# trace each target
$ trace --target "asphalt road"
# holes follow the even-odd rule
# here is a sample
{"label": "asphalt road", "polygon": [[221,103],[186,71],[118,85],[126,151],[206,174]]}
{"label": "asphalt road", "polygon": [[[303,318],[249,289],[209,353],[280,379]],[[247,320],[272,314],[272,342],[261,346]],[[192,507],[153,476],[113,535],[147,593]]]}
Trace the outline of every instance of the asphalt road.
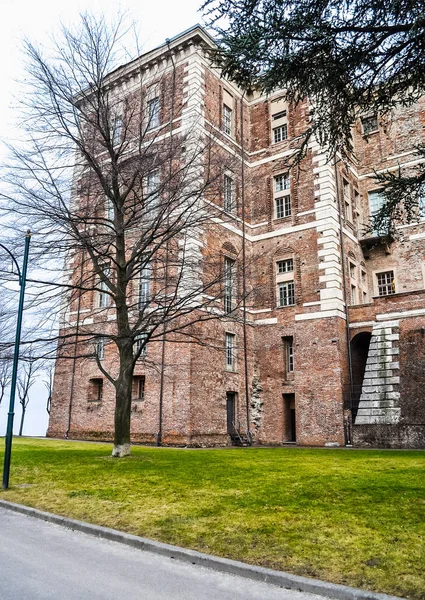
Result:
{"label": "asphalt road", "polygon": [[115,600],[119,599],[176,600],[323,600],[323,597],[284,589],[201,567],[180,562],[148,552],[98,538],[0,508],[0,600],[86,600]]}

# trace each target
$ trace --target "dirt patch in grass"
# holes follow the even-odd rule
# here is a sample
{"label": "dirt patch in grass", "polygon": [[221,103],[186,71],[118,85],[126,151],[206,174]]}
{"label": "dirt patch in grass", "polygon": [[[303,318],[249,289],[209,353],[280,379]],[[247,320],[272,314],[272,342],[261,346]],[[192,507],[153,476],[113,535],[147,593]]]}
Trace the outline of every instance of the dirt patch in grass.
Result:
{"label": "dirt patch in grass", "polygon": [[110,459],[110,445],[44,440],[15,439],[13,449],[10,489],[0,493],[1,498],[166,542],[242,561],[417,600],[425,600],[425,452],[263,448],[223,450],[199,450],[133,447],[131,458]]}

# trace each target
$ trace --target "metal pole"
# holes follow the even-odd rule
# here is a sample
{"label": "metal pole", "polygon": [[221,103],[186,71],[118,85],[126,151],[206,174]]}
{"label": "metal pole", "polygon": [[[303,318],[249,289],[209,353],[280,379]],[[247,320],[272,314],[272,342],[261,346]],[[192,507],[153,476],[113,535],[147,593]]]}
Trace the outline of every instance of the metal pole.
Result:
{"label": "metal pole", "polygon": [[9,408],[7,426],[5,441],[5,450],[2,489],[8,489],[9,485],[9,480],[12,442],[13,432],[14,410],[19,354],[23,312],[26,277],[29,249],[31,234],[29,229],[26,234],[24,255],[22,271],[20,278],[20,293],[17,320],[14,354],[12,374],[10,396]]}

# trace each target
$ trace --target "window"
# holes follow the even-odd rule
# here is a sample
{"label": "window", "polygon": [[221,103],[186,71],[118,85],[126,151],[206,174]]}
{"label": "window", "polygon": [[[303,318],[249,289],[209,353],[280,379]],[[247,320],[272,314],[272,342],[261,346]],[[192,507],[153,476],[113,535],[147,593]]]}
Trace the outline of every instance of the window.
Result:
{"label": "window", "polygon": [[[108,292],[109,290],[107,283],[101,278],[99,282],[98,303],[99,308],[109,307],[111,298]],[[109,280],[111,276],[111,270],[109,266],[103,266],[103,272],[104,276]]]}
{"label": "window", "polygon": [[351,284],[351,296],[350,294],[351,305],[356,305],[358,301],[357,300],[357,288],[355,285]]}
{"label": "window", "polygon": [[418,215],[420,219],[424,219],[425,217],[425,195],[421,188],[418,199]]}
{"label": "window", "polygon": [[291,200],[289,195],[281,197],[275,199],[276,205],[276,217],[277,219],[286,217],[291,216]]}
{"label": "window", "polygon": [[159,114],[160,108],[159,97],[155,97],[147,101],[147,120],[148,118],[147,126],[147,130],[155,128],[159,126]]}
{"label": "window", "polygon": [[369,135],[371,133],[378,131],[378,119],[376,114],[368,116],[366,116],[361,118],[361,122],[363,130],[363,134],[365,135]]}
{"label": "window", "polygon": [[89,387],[88,400],[95,402],[101,402],[103,398],[103,380],[100,378],[94,378],[89,380]]}
{"label": "window", "polygon": [[147,345],[146,341],[147,339],[147,335],[146,333],[142,333],[137,335],[136,335],[134,339],[134,355],[135,355],[141,350],[139,357],[143,357],[146,356],[147,349]]}
{"label": "window", "polygon": [[123,123],[122,118],[118,116],[115,116],[111,125],[110,131],[110,135],[112,143],[114,147],[118,146],[121,142]]}
{"label": "window", "polygon": [[284,97],[283,99],[282,97],[275,100],[270,103],[271,121],[272,139],[272,143],[276,144],[283,141],[288,139],[287,109],[287,104]]}
{"label": "window", "polygon": [[354,263],[350,262],[349,263],[349,273],[351,278],[355,279],[356,277],[356,266]]}
{"label": "window", "polygon": [[396,293],[395,286],[394,271],[386,271],[388,272],[377,273],[376,275],[377,279],[378,295],[383,296],[391,295]]}
{"label": "window", "polygon": [[351,193],[351,187],[349,182],[344,179],[343,180],[343,186],[344,208],[344,215],[346,220],[351,221],[353,220],[352,210]]}
{"label": "window", "polygon": [[133,379],[133,400],[140,401],[144,401],[145,397],[145,376],[135,376]]}
{"label": "window", "polygon": [[290,189],[290,184],[289,175],[287,174],[283,174],[274,177],[274,188],[275,192],[279,192]]}
{"label": "window", "polygon": [[357,236],[361,236],[364,228],[364,225],[362,213],[361,199],[358,190],[354,189],[354,216],[353,216],[356,226],[356,230]]}
{"label": "window", "polygon": [[114,222],[115,214],[114,206],[114,202],[108,197],[106,198],[107,210],[107,219],[110,221]]}
{"label": "window", "polygon": [[278,274],[288,273],[289,272],[293,272],[294,268],[293,258],[282,260],[281,260],[277,262],[277,270]]}
{"label": "window", "polygon": [[96,339],[95,344],[95,351],[96,355],[99,360],[103,360],[105,356],[105,339],[104,337],[100,337]]}
{"label": "window", "polygon": [[288,174],[282,174],[274,177],[274,181],[273,184],[274,188],[275,204],[275,218],[279,219],[286,217],[291,216],[290,180]]}
{"label": "window", "polygon": [[234,305],[235,287],[235,260],[228,257],[224,257],[224,311],[229,314],[233,309]]}
{"label": "window", "polygon": [[149,305],[150,299],[150,289],[151,269],[151,265],[148,263],[142,267],[140,275],[139,286],[139,310],[143,310]]}
{"label": "window", "polygon": [[284,354],[284,366],[286,374],[294,373],[294,353],[293,336],[282,337],[283,342]]}
{"label": "window", "polygon": [[229,175],[225,174],[223,184],[223,192],[224,200],[223,204],[224,206],[224,210],[228,212],[233,212],[235,207],[234,203],[233,180]]}
{"label": "window", "polygon": [[231,108],[225,104],[223,104],[223,119],[222,128],[224,132],[228,135],[232,135],[232,118],[233,112]]}
{"label": "window", "polygon": [[236,356],[235,335],[230,333],[225,333],[225,347],[226,369],[229,371],[234,371],[236,367]]}
{"label": "window", "polygon": [[[380,190],[378,191],[372,191],[368,193],[369,201],[370,215],[372,219],[376,216],[383,207],[385,203],[385,194]],[[374,235],[379,235],[384,232],[380,229],[374,229],[373,232]],[[385,227],[385,221],[382,226]]]}
{"label": "window", "polygon": [[287,140],[288,136],[287,131],[287,124],[283,124],[278,127],[274,127],[273,130],[273,143],[277,143],[282,141]]}
{"label": "window", "polygon": [[147,213],[153,217],[157,216],[159,207],[159,195],[158,191],[159,187],[159,170],[154,170],[149,173],[146,177],[145,184],[145,209]]}
{"label": "window", "polygon": [[294,281],[287,281],[278,285],[279,295],[279,307],[294,305],[295,303],[295,296]]}

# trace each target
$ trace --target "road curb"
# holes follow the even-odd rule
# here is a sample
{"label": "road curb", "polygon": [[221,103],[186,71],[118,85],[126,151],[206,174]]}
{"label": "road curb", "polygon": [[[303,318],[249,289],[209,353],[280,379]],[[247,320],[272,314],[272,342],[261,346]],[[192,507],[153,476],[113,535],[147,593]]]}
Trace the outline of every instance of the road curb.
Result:
{"label": "road curb", "polygon": [[281,587],[324,596],[339,600],[403,600],[397,597],[372,592],[338,584],[334,584],[314,579],[252,565],[199,552],[159,542],[112,529],[68,518],[4,500],[0,500],[0,507],[9,510],[52,523],[97,537],[127,545],[138,549],[156,553],[170,558],[216,570],[225,573],[241,576],[246,578],[271,584]]}

